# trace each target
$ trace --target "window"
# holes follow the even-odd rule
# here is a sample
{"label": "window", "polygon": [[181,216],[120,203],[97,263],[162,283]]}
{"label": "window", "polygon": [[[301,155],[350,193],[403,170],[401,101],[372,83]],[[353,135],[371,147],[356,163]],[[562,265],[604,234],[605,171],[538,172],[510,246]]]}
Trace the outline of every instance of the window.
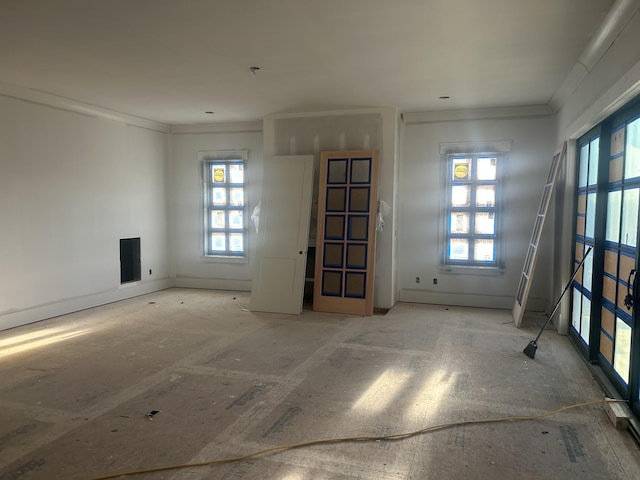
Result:
{"label": "window", "polygon": [[445,265],[482,266],[499,267],[499,224],[500,214],[499,203],[500,197],[499,164],[501,160],[500,155],[490,154],[448,154],[447,159],[447,193],[445,223],[446,227]]}
{"label": "window", "polygon": [[219,256],[242,257],[246,256],[247,235],[246,220],[245,181],[244,160],[240,159],[222,160],[205,159],[203,163],[204,167],[205,201],[205,222],[204,254],[208,256]]}

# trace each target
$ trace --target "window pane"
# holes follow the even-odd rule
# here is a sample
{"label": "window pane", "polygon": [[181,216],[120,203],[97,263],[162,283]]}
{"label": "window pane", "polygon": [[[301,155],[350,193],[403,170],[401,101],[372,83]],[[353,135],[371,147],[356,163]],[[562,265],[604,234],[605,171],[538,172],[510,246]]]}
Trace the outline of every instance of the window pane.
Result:
{"label": "window pane", "polygon": [[591,303],[588,297],[584,295],[582,297],[582,308],[581,317],[580,334],[582,338],[587,345],[589,344],[590,318],[591,308]]}
{"label": "window pane", "polygon": [[585,231],[585,236],[589,238],[594,238],[595,224],[596,202],[596,193],[589,193],[587,196],[586,224]]}
{"label": "window pane", "polygon": [[638,214],[639,190],[637,189],[629,189],[624,191],[622,208],[621,243],[627,245],[632,246],[636,246],[637,228]]}
{"label": "window pane", "polygon": [[226,244],[226,235],[223,233],[211,233],[211,249],[214,251],[227,251]]}
{"label": "window pane", "polygon": [[583,268],[582,283],[584,288],[590,292],[591,292],[592,288],[593,262],[593,255],[589,255],[584,261]]}
{"label": "window pane", "polygon": [[477,180],[496,180],[496,157],[479,157],[477,160]]}
{"label": "window pane", "polygon": [[479,212],[475,214],[475,233],[480,234],[495,234],[495,216],[493,212]]}
{"label": "window pane", "polygon": [[462,181],[466,181],[470,179],[470,171],[471,159],[467,158],[454,158],[452,162],[452,180],[455,182]]}
{"label": "window pane", "polygon": [[451,221],[450,232],[459,234],[464,233],[469,233],[469,213],[463,212],[453,212],[451,215]]}
{"label": "window pane", "polygon": [[614,360],[614,368],[627,385],[629,380],[629,372],[631,348],[631,329],[624,321],[616,317],[615,347]]}
{"label": "window pane", "polygon": [[481,262],[494,262],[494,240],[482,240],[476,240],[474,243],[474,260]]}
{"label": "window pane", "polygon": [[495,186],[479,186],[476,190],[476,206],[481,207],[495,207]]}
{"label": "window pane", "polygon": [[238,253],[243,252],[244,249],[243,234],[239,233],[231,233],[229,236],[229,250]]}
{"label": "window pane", "polygon": [[471,187],[467,185],[452,186],[451,194],[451,198],[452,206],[459,207],[470,206],[470,199]]}
{"label": "window pane", "polygon": [[640,119],[636,119],[636,120],[627,125],[625,152],[625,178],[630,178],[640,176]]}
{"label": "window pane", "polygon": [[212,195],[211,197],[212,201],[212,205],[217,206],[224,206],[227,204],[226,197],[226,189],[224,188],[213,188],[212,191]]}
{"label": "window pane", "polygon": [[240,206],[244,205],[244,189],[242,188],[232,188],[228,191],[230,191],[230,200],[229,204],[232,206]]}
{"label": "window pane", "polygon": [[244,183],[244,178],[243,165],[237,165],[233,164],[229,165],[230,175],[230,183],[236,183],[234,184]]}
{"label": "window pane", "polygon": [[573,306],[572,311],[572,326],[578,333],[580,330],[580,320],[581,318],[580,314],[581,308],[581,294],[579,290],[573,287],[572,306]]}
{"label": "window pane", "polygon": [[243,211],[239,210],[230,210],[229,213],[229,227],[235,229],[242,229],[243,227]]}
{"label": "window pane", "polygon": [[211,213],[211,228],[225,228],[226,224],[225,211],[219,210],[212,210]]}
{"label": "window pane", "polygon": [[580,152],[580,161],[579,172],[578,187],[584,187],[587,185],[588,163],[589,145],[588,143],[581,147]]}
{"label": "window pane", "polygon": [[608,241],[617,243],[619,241],[620,229],[620,214],[622,195],[622,191],[613,191],[608,194],[607,214],[606,231],[606,240]]}
{"label": "window pane", "polygon": [[450,239],[449,244],[449,258],[453,260],[468,260],[469,256],[469,243],[467,239]]}
{"label": "window pane", "polygon": [[597,184],[598,163],[599,149],[599,138],[593,139],[590,144],[589,155],[589,161],[588,184],[593,185]]}
{"label": "window pane", "polygon": [[215,164],[211,166],[212,175],[212,179],[214,183],[224,183],[226,180],[226,169],[224,164]]}

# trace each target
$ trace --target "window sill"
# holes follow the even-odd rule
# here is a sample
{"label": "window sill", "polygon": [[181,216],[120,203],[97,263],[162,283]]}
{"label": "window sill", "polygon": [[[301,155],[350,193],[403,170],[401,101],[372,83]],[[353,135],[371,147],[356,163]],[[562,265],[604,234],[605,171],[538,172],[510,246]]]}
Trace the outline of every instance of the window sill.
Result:
{"label": "window sill", "polygon": [[445,274],[450,274],[454,275],[459,274],[485,276],[495,276],[504,275],[505,271],[504,267],[467,266],[459,265],[438,265],[438,273]]}
{"label": "window sill", "polygon": [[220,256],[210,256],[204,255],[200,257],[204,263],[213,263],[236,264],[248,264],[248,257]]}

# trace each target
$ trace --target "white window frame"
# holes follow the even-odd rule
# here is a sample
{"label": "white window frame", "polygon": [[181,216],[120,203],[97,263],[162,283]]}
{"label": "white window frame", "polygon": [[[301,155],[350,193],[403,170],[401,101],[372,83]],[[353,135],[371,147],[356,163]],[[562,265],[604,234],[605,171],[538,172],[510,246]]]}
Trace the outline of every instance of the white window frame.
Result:
{"label": "white window frame", "polygon": [[[441,207],[440,234],[440,272],[461,272],[470,271],[503,272],[505,267],[504,261],[505,243],[503,224],[504,210],[504,200],[503,195],[508,155],[511,150],[512,141],[493,141],[489,142],[474,142],[440,143],[440,152],[442,161],[443,183],[443,192]],[[494,209],[482,208],[476,208],[472,205],[467,209],[472,216],[475,211],[486,211],[491,210],[495,212],[495,233],[491,236],[495,239],[494,262],[473,261],[473,244],[469,245],[469,260],[451,260],[448,253],[449,228],[449,223],[451,219],[452,208],[451,187],[453,183],[452,174],[452,159],[461,157],[496,157],[497,163],[496,188],[496,200]],[[470,224],[468,238],[473,239],[475,235]],[[476,182],[476,186],[486,182]]]}
{"label": "white window frame", "polygon": [[[248,151],[226,150],[224,151],[201,151],[199,155],[202,167],[203,201],[202,217],[203,221],[202,247],[203,257],[213,259],[221,259],[227,261],[246,261],[248,254],[248,223],[247,166]],[[211,170],[212,165],[219,165],[224,166],[225,175],[223,184],[217,184],[219,188],[225,189],[226,205],[213,205],[212,190],[215,184]],[[229,166],[240,163],[243,167],[243,183],[237,184],[229,184]],[[226,250],[213,250],[211,243],[211,234],[215,231],[226,234]],[[229,201],[229,193],[232,188],[243,188],[243,201],[242,206],[232,206]],[[212,225],[211,214],[214,210],[225,212],[225,228],[217,228]],[[242,251],[238,252],[231,249],[229,243],[230,235],[238,233],[242,234]],[[242,227],[230,227],[229,212],[242,211]]]}

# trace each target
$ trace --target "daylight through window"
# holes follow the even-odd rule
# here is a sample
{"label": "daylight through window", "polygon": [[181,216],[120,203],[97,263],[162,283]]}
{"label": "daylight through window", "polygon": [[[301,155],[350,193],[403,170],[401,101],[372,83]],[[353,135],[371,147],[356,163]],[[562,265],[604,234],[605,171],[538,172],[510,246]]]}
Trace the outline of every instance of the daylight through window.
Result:
{"label": "daylight through window", "polygon": [[240,160],[228,161],[207,161],[204,164],[205,190],[205,255],[214,256],[244,256],[246,251],[245,198],[244,162]]}
{"label": "daylight through window", "polygon": [[452,265],[485,266],[498,266],[499,220],[499,165],[500,157],[496,155],[449,155],[447,167],[447,198],[445,263]]}

